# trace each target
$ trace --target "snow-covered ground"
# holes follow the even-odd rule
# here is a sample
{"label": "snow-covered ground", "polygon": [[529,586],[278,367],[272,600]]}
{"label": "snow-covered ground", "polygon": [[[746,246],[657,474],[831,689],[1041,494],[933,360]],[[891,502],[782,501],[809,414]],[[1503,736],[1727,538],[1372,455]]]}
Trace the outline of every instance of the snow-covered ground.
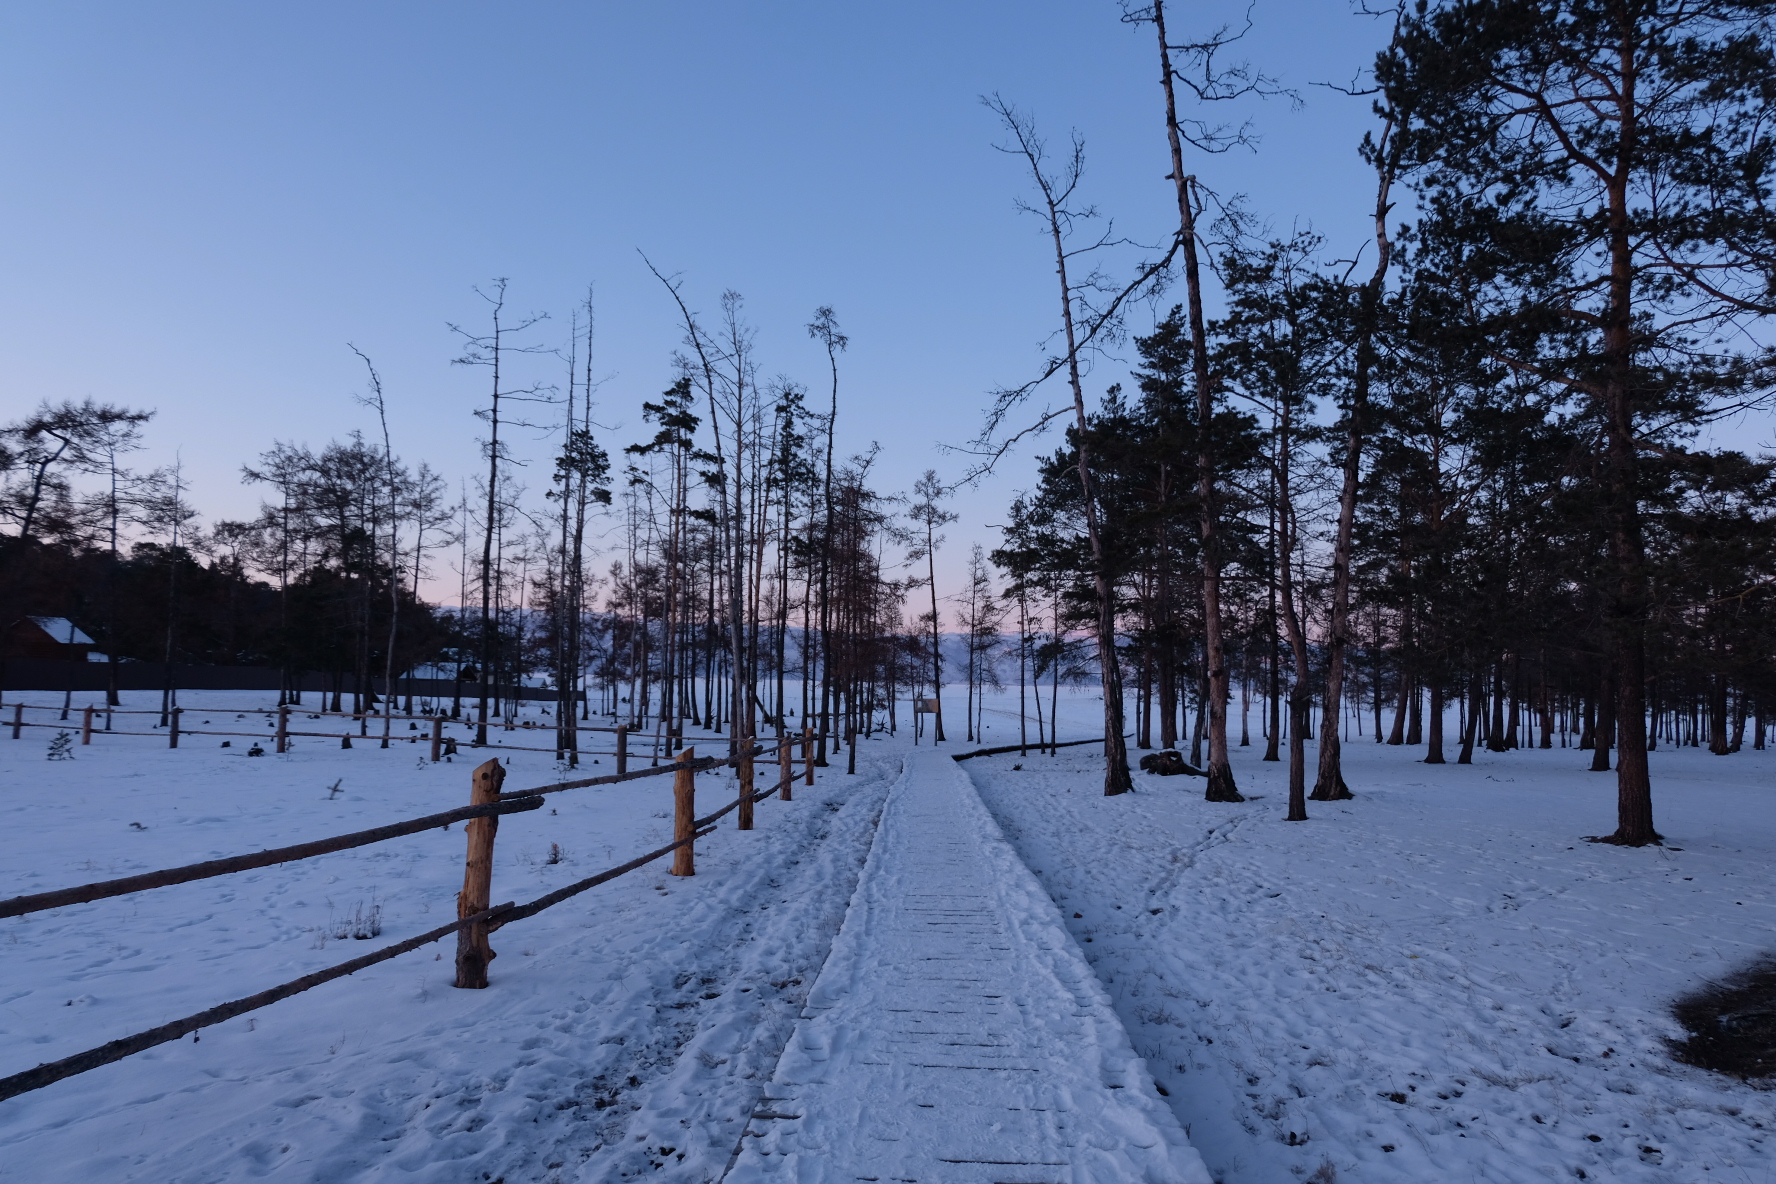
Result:
{"label": "snow-covered ground", "polygon": [[[1199,779],[1136,776],[1137,794],[1105,800],[1091,747],[1046,756],[977,758],[960,766],[1062,915],[1190,1140],[1223,1183],[1561,1180],[1776,1182],[1776,1094],[1671,1062],[1669,1000],[1776,945],[1776,753],[1655,752],[1655,804],[1665,849],[1625,850],[1581,841],[1613,827],[1613,777],[1584,771],[1587,754],[1559,750],[1477,755],[1474,767],[1418,765],[1416,752],[1353,740],[1346,749],[1355,802],[1311,805],[1309,824],[1283,823],[1283,768],[1235,751],[1247,805],[1204,804]],[[455,991],[448,941],[158,1049],[0,1105],[0,1181],[567,1181],[720,1179],[776,1065],[841,922],[909,739],[866,741],[855,778],[838,762],[791,803],[762,802],[755,833],[723,829],[698,845],[698,877],[677,881],[657,864],[497,933],[490,990]],[[463,832],[457,827],[328,857],[0,922],[0,1073],[12,1073],[331,964],[449,919],[461,877]],[[13,895],[328,835],[465,804],[473,755],[429,765],[423,743],[342,750],[320,739],[256,760],[214,739],[99,738],[66,763],[44,760],[51,731],[30,729],[18,743],[0,734],[0,773],[9,789],[0,856]],[[669,778],[563,794],[500,825],[493,899],[525,900],[663,843],[670,832]],[[1092,735],[1101,717],[1089,692],[1061,692],[1062,737]],[[269,698],[219,691],[184,695],[187,726],[202,727],[203,707],[268,705]],[[991,700],[985,745],[1016,741],[1015,691]],[[550,754],[513,754],[508,789],[556,779]],[[333,937],[345,921],[380,904],[381,938]],[[699,801],[717,804],[734,782],[704,776]]]}
{"label": "snow-covered ground", "polygon": [[1474,766],[1422,766],[1419,751],[1378,746],[1370,739],[1345,746],[1354,802],[1309,803],[1311,822],[1285,823],[1286,765],[1261,763],[1259,747],[1235,750],[1235,770],[1249,804],[1204,803],[1199,779],[1136,776],[1137,793],[1106,800],[1091,748],[1063,750],[1057,758],[980,757],[964,764],[1011,841],[1063,911],[1148,1065],[1216,1177],[1227,1184],[1273,1184],[1291,1179],[1389,1182],[1578,1180],[1767,1182],[1776,1178],[1776,1094],[1671,1061],[1664,1040],[1682,1034],[1667,1012],[1670,1000],[1776,946],[1776,753],[1654,752],[1655,814],[1668,845],[1636,851],[1581,841],[1613,829],[1614,775],[1585,772],[1590,753],[1554,749],[1476,755]]}
{"label": "snow-covered ground", "polygon": [[[451,941],[415,952],[228,1023],[0,1105],[0,1181],[432,1181],[713,1180],[723,1172],[841,920],[898,758],[869,750],[856,777],[828,770],[789,803],[761,802],[755,832],[735,832],[731,814],[698,848],[698,876],[673,879],[664,860],[495,934],[490,990],[454,990]],[[451,919],[463,871],[461,826],[331,856],[0,922],[0,1068],[12,1073],[327,966]],[[50,731],[29,729],[18,743],[0,735],[0,775],[10,789],[0,854],[12,895],[335,834],[467,803],[472,754],[433,766],[423,744],[340,751],[332,741],[299,741],[287,757],[245,758],[243,748],[193,737],[171,752],[160,739],[99,738],[66,763],[44,760]],[[543,810],[503,819],[496,846],[494,900],[526,900],[670,841],[671,777],[557,794]],[[551,754],[511,756],[508,790],[557,780]],[[364,941],[332,936],[338,924],[380,905],[382,936]],[[700,808],[727,801],[733,778],[699,777]],[[253,705],[242,692],[186,693],[185,706]],[[193,727],[222,716],[187,710]]]}

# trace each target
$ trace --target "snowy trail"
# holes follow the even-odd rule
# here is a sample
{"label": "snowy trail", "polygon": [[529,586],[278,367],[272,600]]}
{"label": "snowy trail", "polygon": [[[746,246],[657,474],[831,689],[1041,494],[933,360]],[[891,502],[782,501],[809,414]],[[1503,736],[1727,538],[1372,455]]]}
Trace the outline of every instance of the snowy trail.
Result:
{"label": "snowy trail", "polygon": [[1207,1184],[1208,1174],[1132,1047],[1107,998],[1048,897],[1008,845],[967,778],[947,755],[915,751],[892,790],[849,912],[750,1126],[728,1183],[877,1180],[1019,1184]]}

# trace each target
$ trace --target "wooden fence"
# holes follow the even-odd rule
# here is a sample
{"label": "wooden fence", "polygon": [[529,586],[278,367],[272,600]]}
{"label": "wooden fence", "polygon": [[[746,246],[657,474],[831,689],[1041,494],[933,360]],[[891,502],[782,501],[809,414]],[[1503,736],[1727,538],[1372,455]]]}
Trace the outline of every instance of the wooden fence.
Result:
{"label": "wooden fence", "polygon": [[[157,1027],[0,1079],[0,1101],[52,1084],[257,1009],[455,934],[458,938],[456,986],[466,988],[487,988],[487,964],[494,956],[488,937],[499,928],[529,917],[674,852],[673,875],[694,875],[694,841],[711,833],[717,820],[738,810],[738,830],[753,829],[753,804],[773,796],[793,800],[793,752],[799,745],[806,784],[813,785],[817,751],[823,751],[825,737],[804,728],[803,734],[751,746],[729,757],[696,758],[694,748],[683,749],[670,764],[501,793],[506,770],[494,758],[472,772],[470,803],[467,807],[269,851],[262,851],[0,901],[0,918],[12,917],[300,860],[388,840],[464,820],[468,831],[463,890],[458,896],[458,920],[359,957]],[[548,794],[666,774],[675,776],[674,842],[622,864],[521,905],[489,903],[498,818],[541,808]],[[737,768],[740,782],[735,800],[702,818],[695,815],[695,774],[728,765]],[[777,757],[777,781],[765,790],[754,789],[755,761],[773,752]]]}
{"label": "wooden fence", "polygon": [[[0,657],[0,688],[6,691],[103,692],[113,683],[122,691],[160,691],[171,683],[181,690],[254,690],[274,692],[287,688],[313,694],[386,695],[389,683],[377,673],[360,680],[350,672],[283,671],[276,667],[177,663],[170,669],[162,662],[125,660],[119,663]],[[394,694],[447,700],[479,698],[478,681],[395,675]],[[554,688],[526,686],[501,680],[489,688],[497,699],[552,703],[560,698]],[[583,689],[575,700],[585,699]]]}
{"label": "wooden fence", "polygon": [[[90,704],[80,707],[78,721],[61,718],[63,707],[12,703],[9,720],[0,715],[0,727],[10,727],[12,739],[20,739],[24,728],[43,728],[79,734],[81,745],[90,745],[95,736],[165,737],[169,748],[178,749],[182,737],[203,736],[252,739],[272,742],[277,753],[287,752],[290,738],[339,739],[342,748],[350,748],[352,739],[380,741],[381,747],[427,739],[432,762],[457,753],[460,745],[487,751],[551,752],[559,756],[614,756],[619,772],[627,772],[629,757],[641,754],[631,743],[636,737],[645,740],[654,763],[686,739],[622,725],[612,727],[575,723],[572,744],[562,745],[558,729],[525,722],[510,724],[489,720],[485,726],[489,741],[482,745],[444,734],[451,725],[477,732],[482,726],[472,719],[451,719],[439,714],[421,715],[306,711],[286,705],[272,709],[225,707],[192,708],[174,707],[170,711],[126,709]],[[187,715],[261,717],[270,731],[246,731],[211,728],[207,718],[196,728],[186,722]],[[165,730],[135,731],[115,727],[115,716],[163,716],[169,720]],[[304,720],[351,720],[344,731],[298,730]],[[556,739],[554,744],[544,745],[506,742],[499,734]],[[585,747],[579,739],[583,736],[610,735],[610,749]],[[426,725],[424,732],[398,733],[392,725],[401,722]],[[54,720],[26,719],[26,712],[57,714]],[[380,721],[381,732],[372,729]]]}

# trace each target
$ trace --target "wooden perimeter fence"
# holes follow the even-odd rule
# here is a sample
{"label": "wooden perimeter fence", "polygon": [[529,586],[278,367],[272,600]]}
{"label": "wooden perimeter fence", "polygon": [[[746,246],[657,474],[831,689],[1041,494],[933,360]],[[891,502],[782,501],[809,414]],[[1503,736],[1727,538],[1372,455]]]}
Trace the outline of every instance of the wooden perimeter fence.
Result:
{"label": "wooden perimeter fence", "polygon": [[[711,833],[717,820],[739,810],[738,829],[752,830],[752,805],[775,794],[791,801],[794,749],[800,745],[807,784],[813,785],[816,753],[824,750],[824,736],[806,729],[800,734],[749,747],[731,756],[696,758],[694,748],[684,749],[670,764],[501,793],[506,770],[493,758],[473,770],[470,805],[462,808],[305,843],[0,901],[0,918],[13,917],[304,859],[388,840],[465,820],[467,835],[464,888],[458,897],[458,920],[314,973],[0,1080],[0,1102],[49,1085],[263,1007],[456,934],[458,939],[456,986],[487,988],[487,964],[495,957],[488,940],[492,933],[675,852],[671,875],[694,875],[694,841]],[[674,842],[524,904],[490,904],[494,841],[500,816],[537,810],[549,794],[669,774],[674,775]],[[705,817],[695,815],[695,774],[730,765],[739,771],[736,799]],[[779,757],[777,782],[762,791],[754,788],[755,759],[773,752]]]}
{"label": "wooden perimeter fence", "polygon": [[[440,714],[424,715],[306,711],[300,708],[173,708],[167,711],[113,708],[91,704],[81,707],[79,722],[59,718],[49,722],[25,719],[25,711],[63,713],[63,707],[20,703],[11,704],[11,718],[0,723],[11,730],[11,739],[20,740],[23,728],[52,729],[80,735],[80,745],[90,745],[95,736],[166,737],[169,748],[178,748],[182,737],[199,736],[242,738],[273,742],[277,753],[287,752],[290,738],[337,739],[348,749],[353,739],[380,740],[382,748],[398,742],[417,743],[423,738],[429,741],[431,761],[457,754],[460,746],[487,751],[548,752],[563,756],[615,756],[619,772],[627,772],[628,758],[641,753],[630,744],[634,737],[649,741],[650,754],[655,761],[676,742],[682,743],[685,737],[654,734],[626,725],[611,727],[575,723],[572,743],[562,744],[559,730],[529,724],[508,725],[490,721],[485,725],[490,741],[481,745],[444,734],[451,725],[477,732],[481,725],[471,719],[452,719]],[[246,731],[187,726],[185,716],[189,712],[210,716],[262,717],[270,732]],[[166,730],[134,731],[113,728],[113,716],[164,716],[169,720]],[[291,727],[293,719],[299,726],[303,720],[349,719],[359,730],[342,732],[298,730]],[[557,737],[555,744],[546,746],[508,743],[498,739],[495,733]],[[578,737],[587,733],[613,736],[612,749],[581,747]],[[426,723],[426,733],[404,734],[392,730],[394,722]],[[380,735],[370,729],[378,720],[385,724]],[[104,727],[94,726],[101,717]]]}

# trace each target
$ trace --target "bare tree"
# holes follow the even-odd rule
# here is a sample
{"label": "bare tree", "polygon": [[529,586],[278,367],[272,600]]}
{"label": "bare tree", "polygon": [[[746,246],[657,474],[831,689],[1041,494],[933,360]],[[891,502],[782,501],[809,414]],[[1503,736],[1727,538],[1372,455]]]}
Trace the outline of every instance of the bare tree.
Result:
{"label": "bare tree", "polygon": [[[840,331],[833,308],[821,305],[806,328],[811,338],[820,341],[827,351],[831,376],[831,408],[825,422],[825,449],[823,475],[823,506],[830,510],[832,502],[834,439],[838,401],[838,380],[837,354],[848,347],[848,338]],[[830,644],[830,548],[821,547],[820,551],[821,657],[822,677],[820,729],[823,735],[828,732],[832,685],[826,671],[829,664]],[[824,744],[820,760],[825,760]]]}
{"label": "bare tree", "polygon": [[491,290],[473,289],[490,307],[491,331],[477,335],[452,324],[447,327],[464,341],[464,351],[453,364],[484,367],[491,373],[490,405],[475,412],[488,426],[489,434],[484,446],[487,471],[481,557],[479,562],[480,614],[478,668],[479,686],[476,745],[486,744],[488,706],[493,663],[498,642],[494,610],[495,582],[495,540],[501,515],[502,461],[507,458],[500,433],[503,400],[533,401],[541,396],[542,388],[535,385],[512,389],[503,386],[505,355],[545,352],[543,345],[512,345],[506,340],[546,319],[546,314],[532,313],[509,326],[502,320],[508,281],[503,277],[492,281]]}
{"label": "bare tree", "polygon": [[[1182,145],[1187,141],[1200,150],[1219,152],[1248,139],[1244,128],[1233,130],[1192,120],[1188,125],[1180,121],[1175,86],[1181,79],[1201,102],[1225,101],[1251,94],[1279,93],[1273,82],[1243,66],[1217,67],[1216,53],[1240,36],[1223,29],[1205,41],[1176,45],[1168,41],[1163,0],[1154,0],[1149,8],[1125,11],[1125,20],[1153,22],[1157,33],[1165,104],[1166,129],[1179,218],[1178,240],[1182,249],[1197,401],[1197,472],[1201,541],[1205,660],[1208,688],[1208,801],[1242,801],[1229,762],[1226,719],[1231,680],[1223,635],[1219,503],[1215,442],[1212,431],[1215,389],[1209,370],[1206,328],[1204,321],[1198,220],[1203,195],[1194,175],[1186,173]],[[1173,57],[1201,71],[1186,76]]]}
{"label": "bare tree", "polygon": [[1400,118],[1390,103],[1377,107],[1381,122],[1378,132],[1366,135],[1361,149],[1376,173],[1376,197],[1372,215],[1376,257],[1372,274],[1355,291],[1355,352],[1348,402],[1344,409],[1342,482],[1332,557],[1331,599],[1327,639],[1326,690],[1323,704],[1316,783],[1311,796],[1316,800],[1341,800],[1352,796],[1342,776],[1339,721],[1344,702],[1345,667],[1350,646],[1351,577],[1352,549],[1364,444],[1368,425],[1370,388],[1378,357],[1377,343],[1385,284],[1394,252],[1387,224],[1393,206],[1392,191],[1401,160],[1401,139],[1396,133]]}
{"label": "bare tree", "polygon": [[928,469],[915,485],[914,494],[917,499],[909,509],[909,517],[924,529],[924,541],[913,548],[908,557],[910,563],[923,559],[927,562],[927,582],[931,601],[930,621],[932,677],[932,695],[935,705],[934,743],[945,740],[941,697],[942,673],[940,618],[935,578],[935,552],[945,539],[935,532],[942,526],[957,520],[957,515],[938,504],[947,493],[935,470]]}
{"label": "bare tree", "polygon": [[[384,657],[383,731],[380,748],[389,748],[395,697],[394,668],[399,619],[400,593],[403,583],[400,575],[399,508],[401,485],[392,448],[384,395],[380,377],[371,359],[353,344],[347,346],[362,360],[367,370],[371,394],[359,397],[358,401],[376,412],[383,441],[384,492],[387,499],[389,563],[389,622]],[[377,543],[371,539],[372,556]]]}
{"label": "bare tree", "polygon": [[[1097,603],[1097,637],[1105,719],[1105,795],[1117,795],[1132,788],[1123,733],[1122,682],[1116,647],[1115,594],[1103,542],[1101,513],[1092,473],[1092,457],[1080,363],[1081,333],[1075,316],[1080,297],[1068,268],[1073,258],[1113,243],[1108,231],[1085,248],[1069,247],[1074,227],[1097,216],[1093,208],[1073,205],[1085,167],[1083,141],[1075,135],[1068,157],[1053,175],[1045,166],[1045,147],[1030,119],[997,96],[986,100],[1013,139],[1003,150],[1024,158],[1041,199],[1038,204],[1020,204],[1043,220],[1054,251],[1065,347],[1064,366],[1071,394],[1076,434],[1077,468],[1094,570],[1093,574]],[[1095,274],[1084,282],[1087,287],[1097,286]]]}

